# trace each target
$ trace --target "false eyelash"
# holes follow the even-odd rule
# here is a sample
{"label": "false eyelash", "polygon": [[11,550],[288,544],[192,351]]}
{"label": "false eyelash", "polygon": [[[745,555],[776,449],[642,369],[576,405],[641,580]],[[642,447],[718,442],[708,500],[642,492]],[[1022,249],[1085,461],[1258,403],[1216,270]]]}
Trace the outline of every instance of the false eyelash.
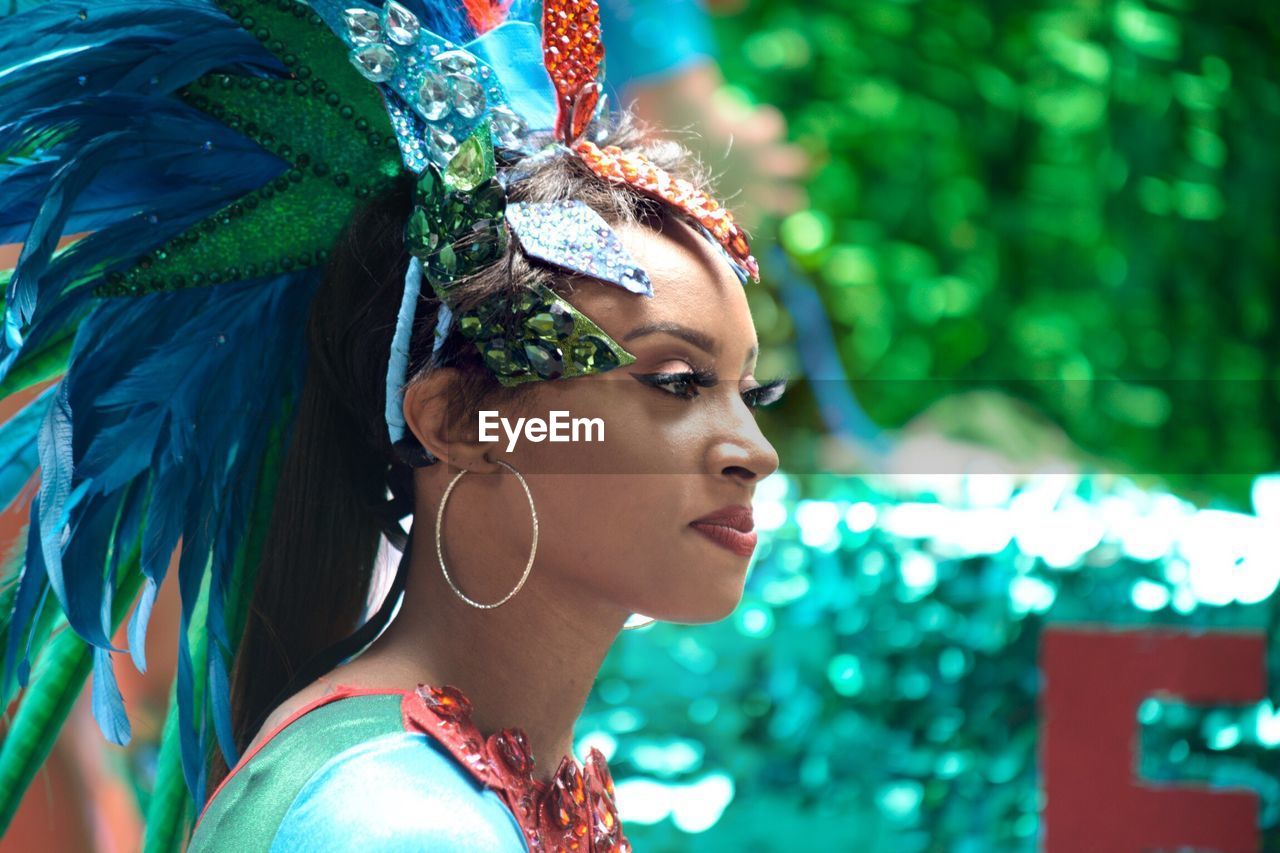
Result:
{"label": "false eyelash", "polygon": [[[636,379],[675,396],[687,399],[691,399],[699,395],[698,387],[713,387],[717,382],[715,375],[709,371],[697,369],[686,371],[646,374],[632,374]],[[667,386],[676,386],[679,390]]]}
{"label": "false eyelash", "polygon": [[789,381],[785,378],[779,378],[742,392],[742,398],[749,408],[754,409],[765,407],[775,404],[785,393]]}

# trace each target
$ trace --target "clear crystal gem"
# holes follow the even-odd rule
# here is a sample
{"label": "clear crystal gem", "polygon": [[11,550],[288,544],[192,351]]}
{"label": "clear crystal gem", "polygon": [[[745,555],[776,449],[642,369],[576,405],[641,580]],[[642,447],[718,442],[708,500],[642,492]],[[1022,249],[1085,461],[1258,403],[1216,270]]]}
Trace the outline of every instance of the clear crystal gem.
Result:
{"label": "clear crystal gem", "polygon": [[427,120],[434,121],[441,119],[447,115],[451,108],[449,89],[444,79],[437,74],[427,73],[423,78],[418,91],[418,107],[420,112]]}
{"label": "clear crystal gem", "polygon": [[381,37],[381,24],[377,13],[361,8],[350,8],[343,11],[349,37],[354,45],[365,45],[379,41]]}
{"label": "clear crystal gem", "polygon": [[437,127],[431,127],[429,131],[431,142],[433,146],[447,157],[452,157],[457,148],[458,144],[455,138],[446,131]]}
{"label": "clear crystal gem", "polygon": [[501,105],[493,107],[490,111],[491,122],[494,133],[499,145],[506,148],[518,148],[523,141],[527,131],[527,127],[525,123],[519,116],[509,109]]}
{"label": "clear crystal gem", "polygon": [[441,53],[435,57],[435,61],[444,72],[452,74],[473,74],[477,67],[475,58],[463,50],[452,50]]}
{"label": "clear crystal gem", "polygon": [[393,76],[397,63],[396,55],[390,48],[382,44],[371,44],[352,52],[351,59],[353,63],[363,76],[374,82],[385,82]]}
{"label": "clear crystal gem", "polygon": [[486,102],[484,91],[480,84],[473,78],[459,74],[449,74],[446,78],[452,93],[451,100],[454,108],[461,117],[468,119],[474,119],[483,112]]}
{"label": "clear crystal gem", "polygon": [[394,0],[389,0],[384,13],[387,35],[390,40],[401,45],[411,45],[418,40],[420,32],[420,24],[416,16],[405,7]]}

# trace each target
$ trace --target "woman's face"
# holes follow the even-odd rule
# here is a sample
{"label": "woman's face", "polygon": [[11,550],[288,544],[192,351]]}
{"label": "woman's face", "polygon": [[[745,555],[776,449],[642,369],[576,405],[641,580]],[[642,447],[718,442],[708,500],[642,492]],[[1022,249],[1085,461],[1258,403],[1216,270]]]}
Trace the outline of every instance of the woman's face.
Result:
{"label": "woman's face", "polygon": [[[755,540],[749,510],[756,485],[779,466],[776,452],[758,428],[752,406],[769,393],[753,375],[758,342],[743,288],[721,255],[685,224],[668,221],[661,234],[642,226],[617,228],[620,239],[653,281],[652,299],[596,282],[582,283],[567,298],[636,358],[635,363],[602,374],[533,384],[514,410],[493,409],[514,427],[516,417],[551,419],[551,411],[564,412],[563,419],[595,418],[603,422],[603,441],[555,442],[518,437],[512,450],[502,426],[487,458],[507,461],[525,476],[537,507],[539,536],[536,564],[521,595],[640,613],[665,621],[696,623],[722,619],[738,605]],[[451,572],[459,559],[467,594],[482,601],[496,601],[516,584],[527,559],[530,537],[529,507],[514,478],[505,472],[484,485],[462,482],[450,501],[444,530]]]}

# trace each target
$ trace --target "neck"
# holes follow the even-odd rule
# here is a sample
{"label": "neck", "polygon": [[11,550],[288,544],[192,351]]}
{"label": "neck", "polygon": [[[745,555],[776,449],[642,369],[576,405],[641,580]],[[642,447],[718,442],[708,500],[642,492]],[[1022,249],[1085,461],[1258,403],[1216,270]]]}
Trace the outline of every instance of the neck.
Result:
{"label": "neck", "polygon": [[[534,776],[548,782],[564,755],[573,755],[573,727],[584,706],[602,662],[627,615],[571,589],[557,588],[555,570],[536,561],[524,586],[510,600],[495,608],[481,609],[465,603],[446,582],[438,564],[431,530],[425,528],[414,537],[404,602],[395,621],[359,662],[377,667],[381,678],[393,678],[408,686],[423,683],[457,686],[471,701],[473,722],[485,736],[507,726],[524,730],[535,761]],[[497,602],[517,584],[524,567],[523,560],[494,566],[486,577],[475,571],[460,573],[450,564],[450,577],[471,599],[484,603]]]}

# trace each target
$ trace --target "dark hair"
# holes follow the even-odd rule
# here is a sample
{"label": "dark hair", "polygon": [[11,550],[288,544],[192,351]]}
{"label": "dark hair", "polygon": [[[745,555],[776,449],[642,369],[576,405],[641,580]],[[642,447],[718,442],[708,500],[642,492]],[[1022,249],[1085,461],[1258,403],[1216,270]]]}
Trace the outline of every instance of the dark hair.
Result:
{"label": "dark hair", "polygon": [[[389,442],[384,416],[386,364],[409,258],[402,234],[412,210],[412,177],[405,176],[358,211],[335,246],[317,289],[308,322],[308,367],[264,545],[255,586],[232,675],[233,722],[237,746],[243,750],[301,665],[356,629],[363,615],[380,538],[403,538],[399,522],[414,509],[412,468],[398,459]],[[625,186],[601,180],[576,156],[566,152],[543,160],[507,187],[510,201],[552,201],[572,198],[586,202],[611,224],[659,220],[666,215],[664,205]],[[537,280],[561,292],[572,286],[572,278],[526,258],[511,240],[502,259],[453,287],[464,307],[503,291],[518,292]],[[508,402],[529,386],[503,389],[485,368],[476,348],[454,331],[444,343],[443,359],[460,371],[458,386],[450,389],[450,418],[467,417],[482,401]],[[672,142],[649,139],[633,121],[624,118],[601,142],[639,151],[674,175],[704,186],[708,178],[685,148]],[[429,364],[439,302],[425,286],[410,339],[409,381],[420,376]],[[227,769],[215,749],[209,791],[214,790]]]}

